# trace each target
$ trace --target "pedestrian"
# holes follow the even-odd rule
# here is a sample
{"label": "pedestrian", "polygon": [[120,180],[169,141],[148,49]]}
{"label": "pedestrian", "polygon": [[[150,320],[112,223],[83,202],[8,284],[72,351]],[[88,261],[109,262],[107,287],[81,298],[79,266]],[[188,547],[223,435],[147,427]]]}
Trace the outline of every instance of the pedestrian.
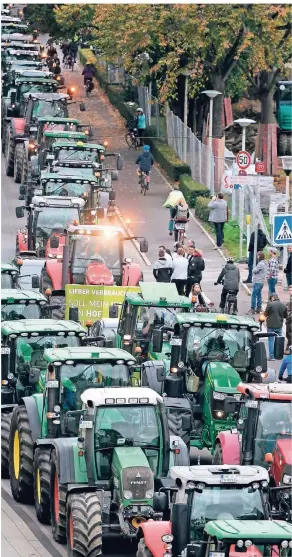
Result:
{"label": "pedestrian", "polygon": [[287,375],[286,382],[288,383],[292,383],[292,346],[290,346],[289,349],[289,354],[284,357],[281,364],[278,378],[279,380],[283,380],[283,375],[285,371],[287,371]]}
{"label": "pedestrian", "polygon": [[203,293],[200,284],[195,284],[192,285],[192,287],[189,296],[190,301],[192,302],[193,306],[195,309],[199,306],[204,306],[206,309],[212,303],[210,299]]}
{"label": "pedestrian", "polygon": [[[252,283],[252,275],[254,256],[254,250],[255,232],[252,232],[250,239],[248,250],[249,253],[248,258],[248,275],[247,279],[242,282],[247,284]],[[260,224],[258,224],[257,247],[257,252],[263,252],[264,249],[268,243],[266,236],[262,230]]]}
{"label": "pedestrian", "polygon": [[200,250],[193,247],[189,248],[190,255],[188,259],[188,273],[186,291],[186,296],[189,296],[192,287],[194,283],[200,284],[202,279],[202,273],[205,268],[205,263],[203,257],[203,252]]}
{"label": "pedestrian", "polygon": [[287,343],[286,347],[285,354],[289,354],[290,347],[292,344],[292,285],[290,285],[288,290],[289,296],[289,300],[287,304],[286,305],[287,309],[286,328],[286,335]]}
{"label": "pedestrian", "polygon": [[[219,284],[223,283],[223,288],[221,294],[220,306],[219,306],[221,310],[224,310],[226,301],[227,293],[233,292],[237,295],[239,290],[240,278],[240,273],[239,269],[235,264],[233,258],[228,258],[226,264],[223,268],[215,284]],[[237,297],[234,307],[234,313],[237,314]]]}
{"label": "pedestrian", "polygon": [[292,246],[288,246],[288,252],[289,256],[287,262],[286,267],[284,270],[284,272],[286,275],[287,284],[288,288],[292,285]]}
{"label": "pedestrian", "polygon": [[140,146],[143,146],[143,140],[144,134],[146,127],[146,120],[145,115],[142,108],[138,108],[136,112],[135,128],[137,129],[139,138],[140,138]]}
{"label": "pedestrian", "polygon": [[180,246],[177,251],[177,255],[173,261],[173,271],[171,279],[171,282],[175,282],[177,289],[179,295],[185,295],[185,288],[187,283],[188,271],[188,267],[189,263],[185,256],[184,249]]}
{"label": "pedestrian", "polygon": [[217,249],[221,247],[224,241],[224,225],[228,220],[228,208],[227,203],[224,199],[224,195],[220,192],[217,196],[213,196],[211,201],[209,202],[208,207],[211,211],[209,217],[209,222],[213,223],[215,228],[216,236],[216,241],[217,247],[212,249]]}
{"label": "pedestrian", "polygon": [[[275,292],[270,296],[270,300],[267,305],[264,314],[266,317],[267,328],[267,332],[275,332],[278,336],[282,336],[282,329],[284,321],[287,317],[288,313],[286,305],[280,301],[279,297]],[[275,360],[274,355],[274,337],[269,335],[268,340],[269,356],[269,360]]]}
{"label": "pedestrian", "polygon": [[267,263],[267,279],[269,292],[269,296],[270,296],[276,292],[276,287],[278,280],[279,267],[279,263],[277,257],[277,249],[275,248],[271,248],[270,251],[270,257]]}
{"label": "pedestrian", "polygon": [[170,250],[163,245],[161,245],[160,247],[159,245],[159,250],[164,250],[165,254],[165,257],[167,260],[172,262],[172,256]]}
{"label": "pedestrian", "polygon": [[177,256],[178,249],[181,248],[185,251],[183,245],[178,242],[177,241],[174,245],[174,250],[172,256],[173,261]]}
{"label": "pedestrian", "polygon": [[170,282],[171,277],[173,269],[173,263],[167,260],[165,256],[165,251],[161,249],[160,249],[158,253],[159,257],[157,261],[155,263],[153,269],[153,274],[157,282]]}
{"label": "pedestrian", "polygon": [[264,285],[266,274],[265,254],[260,250],[257,255],[257,264],[252,271],[252,289],[251,304],[251,308],[248,314],[253,314],[262,312],[262,289]]}

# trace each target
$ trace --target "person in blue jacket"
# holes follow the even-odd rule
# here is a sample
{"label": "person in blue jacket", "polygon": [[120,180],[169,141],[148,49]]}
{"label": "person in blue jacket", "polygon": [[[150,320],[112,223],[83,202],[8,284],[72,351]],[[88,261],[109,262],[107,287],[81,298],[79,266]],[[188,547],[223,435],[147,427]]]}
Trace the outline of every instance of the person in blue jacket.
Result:
{"label": "person in blue jacket", "polygon": [[292,348],[290,345],[290,354],[284,357],[280,367],[278,379],[283,381],[283,375],[285,371],[287,371],[287,375],[286,382],[288,383],[292,383]]}
{"label": "person in blue jacket", "polygon": [[146,120],[145,115],[142,108],[138,108],[136,112],[136,116],[135,127],[136,127],[138,131],[138,135],[140,139],[140,146],[144,145],[143,140],[144,132],[146,128]]}
{"label": "person in blue jacket", "polygon": [[147,176],[147,182],[149,188],[150,176],[150,172],[152,167],[154,163],[154,159],[152,154],[150,151],[150,147],[147,145],[145,145],[142,153],[137,157],[136,163],[137,165],[138,163],[140,172],[145,172]]}

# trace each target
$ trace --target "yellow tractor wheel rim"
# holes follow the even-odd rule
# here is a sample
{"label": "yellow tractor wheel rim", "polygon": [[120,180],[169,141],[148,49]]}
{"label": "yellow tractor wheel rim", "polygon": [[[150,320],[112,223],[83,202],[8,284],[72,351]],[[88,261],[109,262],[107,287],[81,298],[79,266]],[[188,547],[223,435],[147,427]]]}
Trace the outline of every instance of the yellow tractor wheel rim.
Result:
{"label": "yellow tractor wheel rim", "polygon": [[41,487],[40,472],[39,467],[37,470],[36,481],[37,498],[39,505],[41,501]]}
{"label": "yellow tractor wheel rim", "polygon": [[14,435],[13,448],[13,461],[15,478],[17,479],[19,478],[20,464],[20,448],[19,435],[18,430],[16,430]]}

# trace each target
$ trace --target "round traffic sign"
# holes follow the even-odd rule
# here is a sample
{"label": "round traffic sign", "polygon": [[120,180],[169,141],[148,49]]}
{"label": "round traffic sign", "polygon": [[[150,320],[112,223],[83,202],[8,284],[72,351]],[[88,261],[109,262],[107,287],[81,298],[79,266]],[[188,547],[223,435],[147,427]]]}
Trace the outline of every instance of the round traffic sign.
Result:
{"label": "round traffic sign", "polygon": [[237,154],[236,158],[236,162],[239,168],[245,170],[243,169],[247,169],[250,166],[251,162],[251,158],[249,153],[246,151],[241,151]]}
{"label": "round traffic sign", "polygon": [[240,169],[238,174],[240,175],[238,176],[247,176],[247,172],[244,170]]}

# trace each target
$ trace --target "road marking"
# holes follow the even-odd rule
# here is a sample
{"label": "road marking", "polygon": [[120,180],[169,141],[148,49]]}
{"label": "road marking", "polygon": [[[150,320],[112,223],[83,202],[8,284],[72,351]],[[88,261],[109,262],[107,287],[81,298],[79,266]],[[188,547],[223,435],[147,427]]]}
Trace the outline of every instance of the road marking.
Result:
{"label": "road marking", "polygon": [[[115,213],[118,219],[129,236],[135,236],[134,232],[132,230],[126,222],[120,210],[116,205],[115,207]],[[139,242],[137,240],[133,239],[131,241],[134,246],[142,259],[147,266],[152,266],[151,262],[149,260],[146,256],[145,254],[140,252]]]}

